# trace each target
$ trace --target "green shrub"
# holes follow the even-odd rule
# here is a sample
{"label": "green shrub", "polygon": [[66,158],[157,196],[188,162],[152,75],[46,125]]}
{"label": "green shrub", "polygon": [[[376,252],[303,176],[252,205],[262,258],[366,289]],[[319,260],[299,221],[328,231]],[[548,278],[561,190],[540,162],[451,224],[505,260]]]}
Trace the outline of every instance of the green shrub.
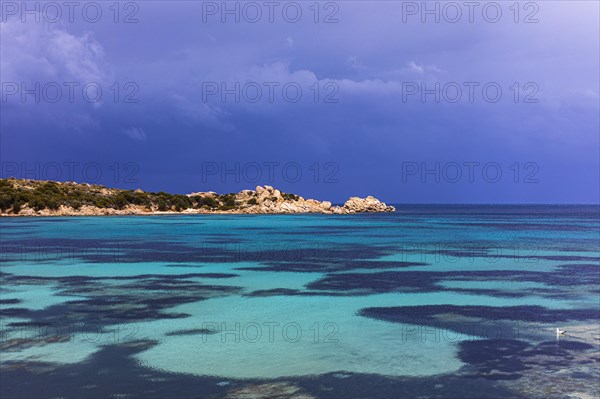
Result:
{"label": "green shrub", "polygon": [[236,206],[235,193],[231,193],[219,196],[219,200],[222,202],[222,206],[226,207],[226,208],[230,209]]}
{"label": "green shrub", "polygon": [[174,196],[173,195],[172,204],[177,212],[181,212],[181,211],[192,207],[192,202],[189,197],[188,197],[184,195],[178,194]]}
{"label": "green shrub", "polygon": [[12,189],[12,185],[8,180],[4,179],[0,179],[0,191],[7,191],[11,189]]}
{"label": "green shrub", "polygon": [[155,195],[165,200],[166,201],[170,201],[172,199],[173,195],[165,192],[160,191],[162,192],[159,192]]}
{"label": "green shrub", "polygon": [[151,202],[147,194],[145,193],[139,193],[139,192],[133,194],[132,203],[136,205],[141,205],[148,206],[152,203]]}
{"label": "green shrub", "polygon": [[164,200],[165,199],[159,198],[157,202],[158,210],[159,211],[163,211],[163,212],[168,210],[169,208],[166,201]]}
{"label": "green shrub", "polygon": [[5,211],[13,207],[14,198],[12,195],[8,194],[1,194],[0,197],[0,210],[4,212]]}
{"label": "green shrub", "polygon": [[99,208],[111,208],[113,207],[113,203],[112,202],[108,197],[99,196],[95,199],[94,204],[95,206]]}
{"label": "green shrub", "polygon": [[34,209],[34,210],[38,211],[42,210],[46,208],[46,205],[44,201],[39,197],[34,197],[28,204],[29,207]]}
{"label": "green shrub", "polygon": [[196,207],[199,208],[203,207],[214,208],[218,207],[219,205],[218,201],[215,198],[211,197],[206,197],[196,196],[194,200],[196,201]]}
{"label": "green shrub", "polygon": [[290,201],[297,201],[299,200],[299,196],[295,195],[296,194],[282,193],[282,196],[285,200]]}
{"label": "green shrub", "polygon": [[121,192],[113,196],[112,201],[113,206],[117,209],[121,209],[125,208],[128,204],[129,202],[126,194]]}

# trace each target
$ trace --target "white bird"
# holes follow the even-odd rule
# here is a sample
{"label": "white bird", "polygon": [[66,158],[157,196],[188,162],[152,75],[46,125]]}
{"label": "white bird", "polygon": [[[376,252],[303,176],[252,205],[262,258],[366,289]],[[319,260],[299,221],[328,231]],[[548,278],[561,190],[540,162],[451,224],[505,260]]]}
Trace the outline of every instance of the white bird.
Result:
{"label": "white bird", "polygon": [[556,328],[556,332],[557,336],[564,335],[566,332],[567,331],[561,330],[558,328]]}

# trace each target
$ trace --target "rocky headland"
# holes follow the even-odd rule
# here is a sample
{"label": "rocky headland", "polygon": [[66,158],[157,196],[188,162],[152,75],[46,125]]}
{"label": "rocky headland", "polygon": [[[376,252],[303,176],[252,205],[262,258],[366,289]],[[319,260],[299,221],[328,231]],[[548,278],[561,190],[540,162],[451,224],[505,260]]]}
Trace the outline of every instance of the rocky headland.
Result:
{"label": "rocky headland", "polygon": [[352,197],[341,206],[335,206],[330,202],[304,198],[294,194],[285,193],[270,186],[258,186],[253,190],[243,190],[237,193],[219,194],[212,192],[196,192],[185,195],[177,194],[146,192],[139,190],[122,190],[84,183],[11,179],[0,179],[0,216],[85,216],[108,215],[214,214],[294,214],[299,213],[350,214],[370,212],[394,212],[395,208],[386,204],[371,196],[364,198]]}

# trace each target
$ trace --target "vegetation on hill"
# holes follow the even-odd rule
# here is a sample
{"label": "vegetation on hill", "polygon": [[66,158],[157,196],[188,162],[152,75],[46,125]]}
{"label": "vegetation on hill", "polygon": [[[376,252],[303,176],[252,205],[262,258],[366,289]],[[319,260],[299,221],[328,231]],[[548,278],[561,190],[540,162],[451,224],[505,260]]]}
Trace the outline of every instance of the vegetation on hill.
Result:
{"label": "vegetation on hill", "polygon": [[110,189],[100,185],[80,184],[70,182],[64,183],[49,181],[21,180],[9,178],[11,179],[0,179],[0,212],[5,213],[18,213],[25,205],[37,211],[46,209],[57,210],[62,206],[71,207],[76,210],[85,205],[100,208],[110,208],[120,210],[132,205],[145,207],[148,211],[175,211],[179,212],[188,209],[229,210],[235,208],[239,205],[236,201],[236,195],[232,193],[223,195],[205,196],[198,195],[190,197],[180,194],[144,192],[140,190],[130,190]]}

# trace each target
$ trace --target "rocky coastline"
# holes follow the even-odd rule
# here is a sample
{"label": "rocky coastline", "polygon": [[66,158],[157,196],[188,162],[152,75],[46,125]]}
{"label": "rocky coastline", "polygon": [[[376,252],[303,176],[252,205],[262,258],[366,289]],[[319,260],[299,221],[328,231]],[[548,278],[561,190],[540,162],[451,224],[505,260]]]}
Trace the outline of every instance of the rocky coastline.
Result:
{"label": "rocky coastline", "polygon": [[239,192],[221,195],[214,192],[196,192],[185,195],[161,193],[147,193],[141,190],[122,190],[84,183],[43,181],[18,179],[0,179],[0,216],[91,216],[114,215],[158,215],[181,214],[292,214],[313,213],[342,215],[347,214],[385,212],[394,212],[395,208],[386,204],[371,196],[365,198],[351,197],[341,206],[336,206],[328,201],[320,201],[282,192],[271,186],[258,186],[253,190],[243,190]]}

